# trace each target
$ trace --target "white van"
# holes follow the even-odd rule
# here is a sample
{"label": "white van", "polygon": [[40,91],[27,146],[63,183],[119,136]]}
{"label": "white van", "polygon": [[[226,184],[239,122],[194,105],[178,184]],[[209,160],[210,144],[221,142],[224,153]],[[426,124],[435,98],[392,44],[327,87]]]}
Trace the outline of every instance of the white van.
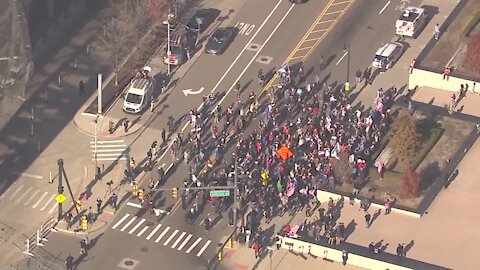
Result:
{"label": "white van", "polygon": [[143,68],[141,73],[134,78],[127,87],[129,87],[125,95],[123,107],[123,111],[130,113],[138,113],[142,112],[145,108],[149,106],[151,98],[153,94],[154,88],[154,79],[148,75],[149,68],[147,69]]}
{"label": "white van", "polygon": [[427,12],[423,8],[415,7],[407,7],[403,13],[400,17],[396,22],[396,34],[402,37],[406,36],[416,38],[425,26],[428,20]]}
{"label": "white van", "polygon": [[[404,46],[402,43],[396,42],[389,42],[385,44],[382,44],[380,48],[376,51],[372,64],[374,67],[379,68],[383,68],[387,69],[391,68],[404,52]],[[384,66],[381,65],[383,64]]]}

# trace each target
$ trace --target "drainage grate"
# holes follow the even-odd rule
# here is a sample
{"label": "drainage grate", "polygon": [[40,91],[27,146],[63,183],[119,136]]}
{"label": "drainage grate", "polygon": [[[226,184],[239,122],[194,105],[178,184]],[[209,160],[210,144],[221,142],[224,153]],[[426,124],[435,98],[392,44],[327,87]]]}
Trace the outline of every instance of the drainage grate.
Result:
{"label": "drainage grate", "polygon": [[129,258],[123,258],[117,266],[122,269],[131,270],[132,270],[138,265],[140,261]]}

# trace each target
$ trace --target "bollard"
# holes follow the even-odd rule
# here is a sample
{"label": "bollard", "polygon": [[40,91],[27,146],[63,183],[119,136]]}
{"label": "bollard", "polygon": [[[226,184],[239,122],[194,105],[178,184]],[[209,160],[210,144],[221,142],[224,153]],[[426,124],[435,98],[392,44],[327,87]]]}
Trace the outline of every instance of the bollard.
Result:
{"label": "bollard", "polygon": [[57,80],[57,86],[61,88],[62,86],[62,82],[61,75],[58,75]]}
{"label": "bollard", "polygon": [[77,67],[77,58],[76,56],[74,60],[73,69],[75,69],[76,71]]}
{"label": "bollard", "polygon": [[227,242],[227,247],[231,249],[232,247],[233,249],[233,242],[231,237],[230,237]]}
{"label": "bollard", "polygon": [[31,109],[31,115],[30,119],[33,120],[35,119],[34,110],[33,106]]}
{"label": "bollard", "polygon": [[118,72],[115,72],[115,86],[118,86],[119,82],[118,84]]}
{"label": "bollard", "polygon": [[86,56],[89,56],[90,52],[90,47],[88,44],[86,47]]}
{"label": "bollard", "polygon": [[53,182],[53,176],[52,171],[49,171],[49,183],[52,184]]}
{"label": "bollard", "polygon": [[218,253],[218,260],[221,261],[222,261],[223,257],[223,250],[220,250]]}

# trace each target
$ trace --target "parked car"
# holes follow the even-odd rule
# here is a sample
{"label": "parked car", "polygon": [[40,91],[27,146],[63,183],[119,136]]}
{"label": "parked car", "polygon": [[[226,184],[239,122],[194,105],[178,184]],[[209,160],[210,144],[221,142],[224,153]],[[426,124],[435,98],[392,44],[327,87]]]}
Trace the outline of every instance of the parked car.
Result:
{"label": "parked car", "polygon": [[189,21],[186,26],[186,30],[194,32],[200,34],[204,32],[208,27],[215,19],[216,15],[213,9],[201,9],[196,12]]}
{"label": "parked car", "polygon": [[372,65],[377,68],[383,68],[388,69],[392,67],[397,61],[404,52],[405,47],[402,43],[398,42],[387,42],[389,43],[382,44],[380,48],[376,52],[373,60]]}
{"label": "parked car", "polygon": [[206,53],[215,54],[217,55],[222,54],[233,40],[235,35],[235,28],[233,27],[229,27],[225,28],[219,28],[215,30],[215,31],[208,40],[208,41],[205,47],[205,51]]}

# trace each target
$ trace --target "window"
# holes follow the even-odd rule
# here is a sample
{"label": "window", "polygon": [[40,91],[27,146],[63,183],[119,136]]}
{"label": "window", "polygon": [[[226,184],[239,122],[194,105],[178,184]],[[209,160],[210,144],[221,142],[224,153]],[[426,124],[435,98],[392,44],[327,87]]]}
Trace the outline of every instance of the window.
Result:
{"label": "window", "polygon": [[137,94],[129,93],[128,93],[126,97],[126,101],[130,103],[137,104],[141,104],[142,100],[142,96]]}

